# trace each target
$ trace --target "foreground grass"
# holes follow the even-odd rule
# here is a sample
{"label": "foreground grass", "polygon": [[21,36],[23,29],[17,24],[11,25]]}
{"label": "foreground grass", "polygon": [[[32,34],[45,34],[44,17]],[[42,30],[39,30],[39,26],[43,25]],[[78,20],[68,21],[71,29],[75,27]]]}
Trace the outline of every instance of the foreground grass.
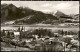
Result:
{"label": "foreground grass", "polygon": [[3,42],[1,42],[1,51],[32,51],[28,48],[20,47],[16,46],[16,49],[15,46],[11,45],[7,46],[9,45]]}
{"label": "foreground grass", "polygon": [[21,47],[15,47],[17,48],[13,47],[14,48],[6,47],[0,47],[3,49],[0,51],[32,51],[30,49]]}

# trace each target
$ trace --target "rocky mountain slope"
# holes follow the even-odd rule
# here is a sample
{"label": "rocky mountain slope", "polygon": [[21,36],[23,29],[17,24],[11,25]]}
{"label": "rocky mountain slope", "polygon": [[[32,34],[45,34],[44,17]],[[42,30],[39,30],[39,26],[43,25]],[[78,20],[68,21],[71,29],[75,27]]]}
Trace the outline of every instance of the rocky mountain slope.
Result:
{"label": "rocky mountain slope", "polygon": [[[21,7],[16,7],[15,5],[11,4],[1,4],[1,21],[2,23],[11,21],[12,23],[12,20],[14,24],[32,24],[45,23],[43,24],[47,23],[45,24],[50,24],[54,23],[59,20],[61,18],[72,18],[67,15],[59,11],[56,12],[55,15],[47,13],[42,13],[44,12],[34,10],[29,8],[30,7],[23,7],[25,8]],[[53,22],[54,20],[55,22]]]}
{"label": "rocky mountain slope", "polygon": [[41,23],[41,22],[46,20],[49,19],[53,20],[57,20],[59,19],[51,14],[46,14],[40,11],[36,11],[31,9],[27,7],[23,8],[24,7],[16,7],[15,5],[11,4],[1,4],[1,22],[12,21],[10,20],[15,20],[15,23],[19,23],[20,22],[28,24]]}

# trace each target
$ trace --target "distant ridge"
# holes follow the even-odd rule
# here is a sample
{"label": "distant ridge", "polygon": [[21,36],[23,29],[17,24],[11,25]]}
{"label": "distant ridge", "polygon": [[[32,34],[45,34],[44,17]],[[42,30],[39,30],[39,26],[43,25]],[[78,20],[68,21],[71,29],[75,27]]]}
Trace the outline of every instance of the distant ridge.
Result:
{"label": "distant ridge", "polygon": [[[51,14],[47,14],[40,11],[38,11],[31,9],[27,7],[22,8],[24,7],[16,7],[15,5],[11,4],[1,4],[1,22],[4,23],[2,22],[13,21],[14,19],[15,23],[15,24],[22,23],[26,24],[30,24],[41,23],[41,22],[49,19],[52,20],[57,20],[59,19]],[[18,20],[17,21],[17,19],[18,19]],[[21,19],[22,19],[22,20],[21,21]]]}
{"label": "distant ridge", "polygon": [[54,15],[59,16],[59,17],[62,16],[69,16],[67,15],[62,12],[58,10],[57,10]]}

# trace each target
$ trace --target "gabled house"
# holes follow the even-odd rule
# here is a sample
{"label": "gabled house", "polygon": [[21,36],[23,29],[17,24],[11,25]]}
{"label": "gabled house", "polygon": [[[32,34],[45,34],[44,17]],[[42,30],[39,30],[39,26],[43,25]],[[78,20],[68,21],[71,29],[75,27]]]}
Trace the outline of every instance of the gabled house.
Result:
{"label": "gabled house", "polygon": [[20,32],[16,31],[14,31],[14,33],[15,39],[19,39]]}

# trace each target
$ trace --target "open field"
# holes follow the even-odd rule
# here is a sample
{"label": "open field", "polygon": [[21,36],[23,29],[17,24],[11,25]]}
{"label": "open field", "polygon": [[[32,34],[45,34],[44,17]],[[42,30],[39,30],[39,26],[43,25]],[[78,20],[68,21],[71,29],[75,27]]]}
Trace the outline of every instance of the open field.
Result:
{"label": "open field", "polygon": [[13,45],[2,42],[1,43],[1,51],[29,51],[31,49],[27,48],[21,47],[16,46],[16,49],[14,45],[13,47]]}
{"label": "open field", "polygon": [[66,27],[54,26],[49,26],[45,25],[47,26],[43,26],[31,25],[7,25],[5,26],[1,26],[1,30],[4,30],[2,29],[7,30],[17,30],[19,26],[21,26],[25,27],[25,31],[32,29],[36,29],[40,28],[47,29],[51,29],[53,31],[61,30],[68,31],[78,32],[79,31],[79,27]]}
{"label": "open field", "polygon": [[[10,48],[12,47],[1,47],[4,49],[1,51],[29,51],[29,49],[28,48],[18,47],[14,48],[16,47]],[[31,51],[31,50],[30,49],[30,51]]]}
{"label": "open field", "polygon": [[80,27],[78,26],[62,26],[56,25],[46,24],[36,25],[38,24],[26,25],[11,25],[5,24],[7,25],[2,24],[1,26],[3,27],[7,26],[16,27],[22,26],[27,27],[52,27],[63,28],[69,28]]}

